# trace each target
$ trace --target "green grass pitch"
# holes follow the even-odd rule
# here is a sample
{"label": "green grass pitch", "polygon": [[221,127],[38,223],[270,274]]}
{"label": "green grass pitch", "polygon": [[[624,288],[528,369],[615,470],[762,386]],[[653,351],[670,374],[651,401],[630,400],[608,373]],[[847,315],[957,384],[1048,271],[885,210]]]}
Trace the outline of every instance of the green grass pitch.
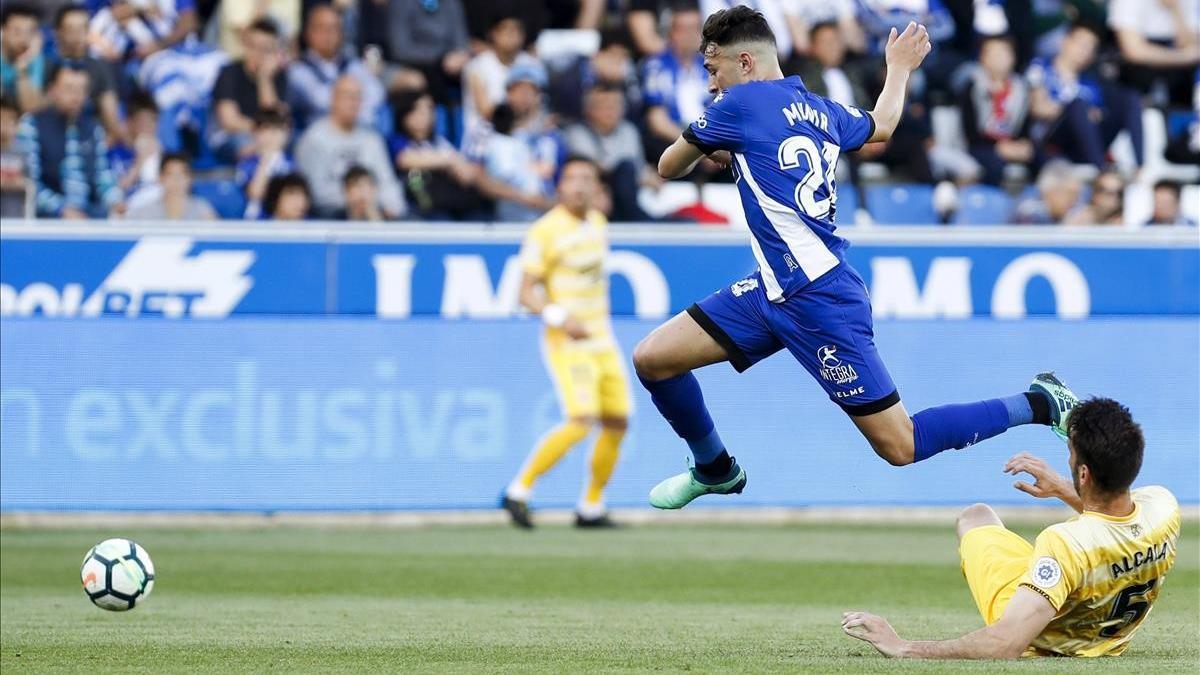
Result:
{"label": "green grass pitch", "polygon": [[[1200,527],[1189,522],[1181,539],[1179,559],[1159,602],[1126,654],[1115,662],[1051,659],[1000,663],[890,662],[840,632],[839,619],[843,609],[869,609],[886,615],[905,637],[945,638],[982,626],[957,566],[954,538],[950,526],[845,525],[739,526],[657,525],[601,533],[546,526],[530,534],[496,527],[436,527],[425,529],[150,529],[114,532],[8,529],[0,532],[0,665],[4,673],[41,672],[282,672],[533,672],[558,673],[634,671],[865,672],[1196,672],[1200,664]],[[89,545],[111,535],[133,537],[151,552],[160,576],[150,601],[130,613],[110,613],[91,606],[79,588],[78,566]]]}

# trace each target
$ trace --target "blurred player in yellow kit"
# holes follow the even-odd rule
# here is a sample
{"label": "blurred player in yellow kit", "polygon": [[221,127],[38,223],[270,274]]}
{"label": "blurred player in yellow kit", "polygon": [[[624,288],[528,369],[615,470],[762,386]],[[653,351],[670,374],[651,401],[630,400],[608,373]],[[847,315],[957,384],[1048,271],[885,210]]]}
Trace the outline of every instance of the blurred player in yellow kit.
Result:
{"label": "blurred player in yellow kit", "polygon": [[963,574],[987,626],[960,638],[940,641],[911,641],[900,639],[884,618],[863,612],[845,612],[841,626],[848,635],[869,642],[886,656],[914,658],[1014,658],[1020,656],[1101,656],[1121,654],[1149,613],[1175,560],[1181,517],[1176,499],[1165,487],[1153,486],[1129,490],[1142,465],[1144,443],[1142,432],[1125,407],[1110,399],[1091,399],[1072,410],[1068,420],[1071,481],[1053,471],[1043,460],[1023,452],[1012,458],[1004,469],[1009,474],[1030,473],[1035,483],[1016,482],[1015,487],[1036,497],[1059,497],[1080,515],[1044,529],[1033,545],[1005,528],[993,509],[978,503],[960,514],[957,526]]}
{"label": "blurred player in yellow kit", "polygon": [[502,504],[518,527],[532,527],[528,503],[535,482],[599,424],[599,430],[591,456],[589,478],[577,506],[575,525],[582,527],[612,527],[603,499],[603,492],[616,464],[631,405],[624,360],[611,332],[609,305],[609,287],[604,265],[608,250],[605,216],[593,206],[603,190],[598,167],[587,159],[571,158],[564,164],[557,187],[559,204],[532,225],[524,240],[520,254],[523,276],[520,294],[521,305],[542,319],[545,326],[543,349],[547,369],[555,385],[565,420],[543,436],[503,495]]}

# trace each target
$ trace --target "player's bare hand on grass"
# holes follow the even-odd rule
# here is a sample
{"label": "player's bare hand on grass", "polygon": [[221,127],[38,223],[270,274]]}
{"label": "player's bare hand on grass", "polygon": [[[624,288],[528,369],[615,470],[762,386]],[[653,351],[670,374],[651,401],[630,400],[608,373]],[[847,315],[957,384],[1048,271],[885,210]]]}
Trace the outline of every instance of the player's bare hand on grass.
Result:
{"label": "player's bare hand on grass", "polygon": [[890,657],[898,657],[903,656],[904,641],[883,617],[865,612],[852,611],[843,613],[842,624],[842,629],[849,636],[868,642],[884,655]]}
{"label": "player's bare hand on grass", "polygon": [[910,72],[916,70],[931,50],[932,46],[926,26],[911,21],[906,27],[903,32],[898,34],[896,28],[891,29],[885,51],[886,64],[890,68],[899,68]]}
{"label": "player's bare hand on grass", "polygon": [[1013,487],[1037,498],[1058,498],[1062,499],[1075,496],[1074,486],[1069,480],[1052,469],[1046,461],[1027,452],[1021,452],[1009,459],[1004,468],[1004,472],[1015,476],[1027,472],[1034,480],[1033,484],[1023,481],[1015,481]]}

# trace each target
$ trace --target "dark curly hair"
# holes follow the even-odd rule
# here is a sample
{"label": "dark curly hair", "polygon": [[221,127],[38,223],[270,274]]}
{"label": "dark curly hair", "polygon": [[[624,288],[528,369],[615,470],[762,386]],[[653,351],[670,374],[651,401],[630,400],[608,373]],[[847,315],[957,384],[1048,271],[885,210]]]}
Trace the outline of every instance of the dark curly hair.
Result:
{"label": "dark curly hair", "polygon": [[312,197],[310,188],[304,177],[298,173],[290,173],[272,177],[268,183],[263,201],[263,213],[270,217],[274,216],[278,204],[284,192],[293,189],[299,189],[304,192],[311,206]]}
{"label": "dark curly hair", "polygon": [[775,36],[762,13],[743,5],[737,5],[730,8],[717,11],[708,17],[703,26],[702,33],[701,53],[705,52],[710,45],[723,46],[752,42],[775,44]]}
{"label": "dark curly hair", "polygon": [[1068,421],[1068,435],[1077,458],[1077,464],[1086,465],[1098,488],[1105,493],[1114,494],[1127,490],[1138,475],[1143,461],[1144,440],[1141,428],[1133,419],[1128,409],[1117,401],[1106,398],[1092,398],[1080,404],[1071,411]]}

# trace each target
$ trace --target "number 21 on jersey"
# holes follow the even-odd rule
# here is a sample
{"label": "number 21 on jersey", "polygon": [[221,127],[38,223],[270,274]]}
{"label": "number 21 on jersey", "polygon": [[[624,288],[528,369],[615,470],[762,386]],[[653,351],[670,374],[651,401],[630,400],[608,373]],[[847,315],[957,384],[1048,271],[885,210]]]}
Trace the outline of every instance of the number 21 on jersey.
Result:
{"label": "number 21 on jersey", "polygon": [[[799,135],[788,138],[781,143],[778,149],[779,167],[784,170],[799,169],[806,168],[799,158],[804,157],[807,171],[795,187],[794,201],[805,214],[815,219],[823,218],[829,215],[835,202],[834,193],[834,177],[840,150],[839,145],[826,141],[819,149],[816,140],[808,136]],[[826,197],[817,200],[816,194],[824,186],[826,190]]]}

